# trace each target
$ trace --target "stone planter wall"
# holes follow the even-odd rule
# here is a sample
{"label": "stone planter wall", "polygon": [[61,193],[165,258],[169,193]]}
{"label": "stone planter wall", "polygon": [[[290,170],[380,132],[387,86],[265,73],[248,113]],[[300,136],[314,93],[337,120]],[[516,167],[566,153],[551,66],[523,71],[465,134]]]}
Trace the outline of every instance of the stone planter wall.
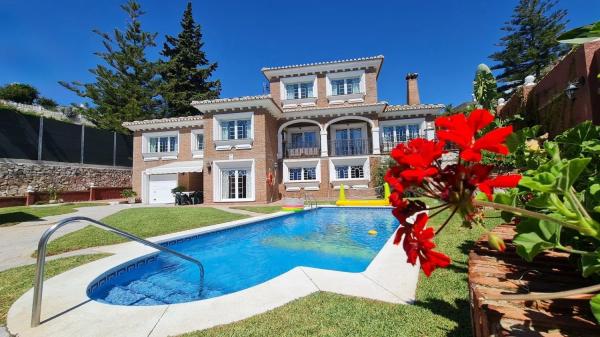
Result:
{"label": "stone planter wall", "polygon": [[515,234],[514,225],[502,225],[492,231],[503,238],[507,244],[506,252],[497,252],[488,248],[486,235],[477,242],[469,257],[468,279],[471,301],[471,308],[474,336],[478,337],[501,336],[600,336],[600,327],[592,316],[588,299],[569,299],[529,301],[502,301],[486,300],[487,296],[499,294],[510,294],[534,292],[553,292],[573,289],[591,285],[593,281],[583,278],[569,261],[567,254],[554,252],[543,254],[535,258],[530,264],[518,256],[511,241]]}
{"label": "stone planter wall", "polygon": [[21,197],[26,195],[29,185],[37,192],[45,192],[49,187],[53,186],[60,191],[66,192],[73,191],[87,191],[92,183],[97,187],[131,187],[131,168],[117,167],[51,162],[5,160],[0,162],[0,197]]}

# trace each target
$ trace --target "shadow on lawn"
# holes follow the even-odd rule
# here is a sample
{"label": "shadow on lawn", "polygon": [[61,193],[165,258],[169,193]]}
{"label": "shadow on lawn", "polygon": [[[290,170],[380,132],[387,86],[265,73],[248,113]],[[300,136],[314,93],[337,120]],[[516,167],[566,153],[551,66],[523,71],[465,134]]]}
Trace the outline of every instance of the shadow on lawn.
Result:
{"label": "shadow on lawn", "polygon": [[470,305],[468,300],[462,299],[455,299],[453,304],[441,299],[427,299],[429,300],[415,302],[415,305],[428,310],[435,314],[456,322],[457,326],[453,329],[449,331],[446,331],[445,336],[450,337],[461,337],[472,336],[472,330],[470,314]]}
{"label": "shadow on lawn", "polygon": [[18,224],[18,223],[30,221],[36,221],[41,219],[36,216],[29,213],[17,211],[15,212],[0,214],[0,227],[6,227]]}

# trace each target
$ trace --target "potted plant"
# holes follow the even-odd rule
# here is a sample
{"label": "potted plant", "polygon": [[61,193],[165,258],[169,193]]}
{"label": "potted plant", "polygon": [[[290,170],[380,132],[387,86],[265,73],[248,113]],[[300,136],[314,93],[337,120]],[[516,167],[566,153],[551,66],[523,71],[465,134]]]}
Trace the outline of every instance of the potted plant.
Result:
{"label": "potted plant", "polygon": [[[462,113],[435,119],[437,140],[418,138],[399,145],[390,152],[395,164],[386,173],[385,180],[394,190],[390,197],[394,215],[401,224],[396,233],[394,244],[401,244],[411,264],[419,263],[427,277],[436,269],[450,266],[450,257],[435,249],[434,237],[446,227],[453,216],[460,216],[465,226],[480,226],[483,221],[483,208],[491,208],[502,211],[501,216],[505,221],[517,220],[516,235],[513,240],[517,254],[529,261],[547,249],[569,253],[584,277],[597,277],[600,273],[600,186],[597,161],[600,144],[600,128],[586,122],[558,136],[552,141],[536,136],[539,127],[525,128],[513,133],[512,126],[493,127],[494,116],[488,110],[476,109],[467,116]],[[520,301],[563,298],[571,296],[584,296],[589,299],[592,313],[600,322],[600,283],[593,286],[553,293],[503,294],[492,299],[507,301]],[[525,166],[520,174],[494,174],[496,167],[482,162],[486,153],[503,156],[513,153]],[[459,148],[458,161],[442,167],[441,160],[448,142]],[[488,244],[495,250],[504,251],[506,246],[502,238],[492,232],[488,232]],[[436,230],[427,224],[430,218],[444,214],[445,209],[451,213]],[[437,204],[427,205],[423,200],[429,199],[437,200]],[[409,191],[421,197],[417,199],[408,198]]]}
{"label": "potted plant", "polygon": [[50,186],[47,191],[49,199],[49,203],[52,204],[56,203],[59,201],[58,198],[59,192],[57,188],[53,186]]}
{"label": "potted plant", "polygon": [[180,185],[176,187],[171,190],[171,193],[175,195],[177,192],[181,192],[185,191],[185,187]]}
{"label": "potted plant", "polygon": [[124,189],[121,193],[121,195],[122,197],[127,199],[128,204],[132,204],[136,203],[136,199],[137,193],[131,189]]}

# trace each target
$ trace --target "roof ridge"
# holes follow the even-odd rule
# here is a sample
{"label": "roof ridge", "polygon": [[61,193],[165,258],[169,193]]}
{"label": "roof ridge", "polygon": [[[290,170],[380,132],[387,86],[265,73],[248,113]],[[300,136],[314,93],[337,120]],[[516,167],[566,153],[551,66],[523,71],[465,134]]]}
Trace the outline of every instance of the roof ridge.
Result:
{"label": "roof ridge", "polygon": [[163,118],[147,119],[128,122],[123,122],[122,125],[125,126],[137,125],[144,124],[165,123],[178,121],[195,120],[199,120],[203,119],[203,115],[192,115],[188,116],[183,116]]}
{"label": "roof ridge", "polygon": [[255,100],[262,99],[271,98],[271,94],[265,94],[263,95],[252,95],[242,96],[227,98],[221,98],[209,100],[195,101],[192,102],[192,104],[211,104],[216,103],[231,102],[240,101]]}
{"label": "roof ridge", "polygon": [[325,61],[308,63],[291,65],[282,66],[266,67],[261,68],[261,71],[273,70],[277,70],[302,67],[313,66],[332,64],[351,62],[364,61],[378,59],[382,59],[385,57],[380,54],[380,55],[364,57],[345,59],[329,61]]}

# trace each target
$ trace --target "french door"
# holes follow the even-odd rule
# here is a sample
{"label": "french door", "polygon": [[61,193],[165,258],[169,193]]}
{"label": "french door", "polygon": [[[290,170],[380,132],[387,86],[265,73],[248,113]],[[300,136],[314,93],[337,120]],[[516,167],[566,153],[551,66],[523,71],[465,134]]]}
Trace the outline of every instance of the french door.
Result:
{"label": "french door", "polygon": [[362,127],[357,128],[353,128],[337,129],[335,132],[335,154],[344,156],[366,154],[366,149],[365,147],[366,143],[362,136]]}
{"label": "french door", "polygon": [[250,187],[250,179],[249,170],[243,169],[223,169],[221,172],[221,191],[223,200],[227,200],[246,199],[249,197]]}

